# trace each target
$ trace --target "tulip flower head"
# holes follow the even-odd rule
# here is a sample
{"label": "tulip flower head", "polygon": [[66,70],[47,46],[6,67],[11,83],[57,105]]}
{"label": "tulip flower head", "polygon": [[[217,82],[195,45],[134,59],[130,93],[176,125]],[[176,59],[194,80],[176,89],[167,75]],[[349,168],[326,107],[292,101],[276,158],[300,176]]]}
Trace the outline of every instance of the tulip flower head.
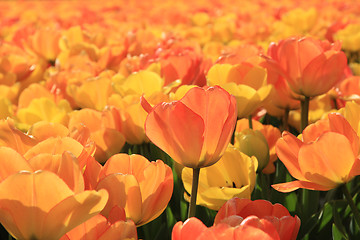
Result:
{"label": "tulip flower head", "polygon": [[194,168],[199,168],[209,166],[217,162],[224,152],[229,142],[235,126],[237,114],[236,111],[236,99],[220,87],[216,86],[205,89],[197,87],[190,89],[187,93],[181,100],[168,103],[161,103],[152,108],[147,104],[146,100],[142,97],[142,104],[149,113],[145,122],[145,130],[146,134],[152,142],[172,157],[177,162],[187,167]]}
{"label": "tulip flower head", "polygon": [[275,60],[282,70],[285,77],[290,87],[294,93],[309,97],[317,96],[325,93],[330,90],[333,86],[341,80],[344,70],[347,65],[347,59],[345,54],[340,50],[341,46],[339,42],[332,44],[326,41],[322,42],[318,40],[308,37],[302,38],[290,38],[280,41],[278,44],[272,43],[269,48],[268,53],[271,58]]}
{"label": "tulip flower head", "polygon": [[290,192],[299,188],[303,188],[313,190],[327,191],[337,187],[342,184],[348,182],[354,177],[360,174],[359,147],[359,138],[347,120],[341,115],[337,113],[329,113],[328,119],[320,120],[314,124],[309,125],[302,133],[302,140],[285,131],[277,142],[276,147],[277,154],[292,176],[299,180],[291,182],[272,185],[272,187],[281,192]]}

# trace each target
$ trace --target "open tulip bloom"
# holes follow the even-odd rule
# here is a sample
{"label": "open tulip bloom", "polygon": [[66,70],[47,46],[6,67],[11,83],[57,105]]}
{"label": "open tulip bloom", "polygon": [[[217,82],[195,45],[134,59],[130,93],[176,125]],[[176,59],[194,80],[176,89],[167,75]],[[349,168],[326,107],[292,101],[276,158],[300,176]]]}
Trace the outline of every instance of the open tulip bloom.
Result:
{"label": "open tulip bloom", "polygon": [[283,192],[289,192],[301,188],[325,191],[335,188],[344,183],[348,182],[354,177],[360,174],[359,145],[359,138],[350,125],[342,115],[335,113],[328,114],[328,119],[318,121],[317,123],[309,125],[302,133],[302,140],[287,132],[283,133],[282,138],[277,141],[276,150],[280,160],[284,163],[291,175],[299,180],[286,183],[272,185],[277,190]]}

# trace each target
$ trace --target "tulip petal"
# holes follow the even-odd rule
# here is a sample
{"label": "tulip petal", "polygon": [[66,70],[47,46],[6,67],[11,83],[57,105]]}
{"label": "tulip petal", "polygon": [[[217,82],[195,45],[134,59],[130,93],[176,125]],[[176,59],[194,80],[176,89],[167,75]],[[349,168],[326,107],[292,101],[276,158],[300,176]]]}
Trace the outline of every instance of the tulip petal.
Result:
{"label": "tulip petal", "polygon": [[298,161],[298,156],[300,148],[303,144],[300,140],[290,133],[289,133],[285,131],[282,136],[283,137],[279,139],[276,144],[276,152],[279,158],[284,164],[292,176],[300,180],[304,180],[304,177],[300,169],[300,167]]}
{"label": "tulip petal", "polygon": [[[165,103],[155,106],[152,112],[148,116],[145,123],[145,131],[150,140],[156,144],[160,148],[171,156],[174,160],[183,165],[190,167],[197,167],[203,145],[204,125],[204,120],[198,115],[181,102],[174,102],[170,103]],[[189,136],[191,136],[191,141],[189,141]]]}
{"label": "tulip petal", "polygon": [[7,178],[9,176],[22,170],[29,171],[33,171],[33,169],[30,164],[26,161],[26,159],[17,152],[11,148],[5,147],[0,147],[0,166],[1,164],[0,171],[0,182]]}
{"label": "tulip petal", "polygon": [[274,189],[280,192],[284,192],[285,193],[294,191],[300,188],[312,190],[325,191],[331,190],[333,188],[331,188],[314,183],[305,181],[294,181],[290,182],[271,185]]}
{"label": "tulip petal", "polygon": [[46,224],[43,234],[43,238],[46,239],[54,238],[54,234],[57,233],[59,238],[60,237],[70,230],[94,216],[99,213],[104,207],[108,199],[108,194],[106,190],[101,190],[97,191],[85,191],[75,195],[69,197],[62,201],[52,209],[50,211],[45,220]]}
{"label": "tulip petal", "polygon": [[114,206],[118,206],[125,209],[126,217],[132,219],[136,223],[140,222],[142,215],[142,200],[140,188],[137,179],[132,175],[126,175],[119,173],[109,175],[101,180],[97,185],[97,189],[106,189],[109,194],[109,199],[105,207],[101,213],[105,216],[108,216],[110,211]]}
{"label": "tulip petal", "polygon": [[[344,135],[332,132],[327,132],[319,137],[318,141],[303,146],[299,152],[299,165],[302,172],[307,180],[329,188],[333,188],[340,184],[348,181],[348,175],[355,161],[356,157],[348,140]],[[330,146],[337,146],[335,148]]]}

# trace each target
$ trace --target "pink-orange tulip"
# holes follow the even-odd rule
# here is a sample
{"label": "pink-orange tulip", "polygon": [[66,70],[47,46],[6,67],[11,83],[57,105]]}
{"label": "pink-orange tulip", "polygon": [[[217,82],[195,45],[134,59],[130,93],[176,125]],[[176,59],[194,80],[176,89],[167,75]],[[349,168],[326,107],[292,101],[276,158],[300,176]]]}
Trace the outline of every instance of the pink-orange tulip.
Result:
{"label": "pink-orange tulip", "polygon": [[190,218],[183,223],[179,221],[174,227],[172,233],[172,240],[185,240],[189,239],[196,240],[281,240],[273,224],[269,221],[265,219],[260,219],[254,216],[250,216],[244,219],[240,217],[224,222],[208,228],[198,219],[194,217]]}
{"label": "pink-orange tulip", "polygon": [[289,192],[301,188],[315,190],[326,191],[348,182],[354,177],[360,174],[359,147],[359,138],[347,120],[341,115],[337,113],[329,113],[328,119],[320,120],[314,124],[309,125],[302,133],[302,140],[285,131],[282,136],[278,141],[276,145],[276,151],[279,158],[284,164],[292,176],[299,180],[290,182],[273,185],[276,190],[283,192]]}
{"label": "pink-orange tulip", "polygon": [[160,148],[170,155],[175,161],[187,167],[194,168],[199,168],[209,166],[217,162],[224,152],[230,140],[235,126],[237,115],[235,98],[218,86],[205,89],[197,87],[190,89],[187,93],[181,100],[168,103],[161,103],[152,108],[142,97],[142,104],[149,114],[145,122],[145,131],[150,140]]}
{"label": "pink-orange tulip", "polygon": [[214,221],[214,225],[217,225],[223,223],[233,224],[236,223],[238,217],[245,219],[251,216],[255,216],[260,219],[265,219],[273,224],[281,240],[295,240],[297,236],[300,226],[300,220],[297,216],[293,217],[290,215],[288,210],[283,206],[279,204],[274,204],[274,206],[271,202],[264,200],[258,200],[252,201],[248,199],[233,198],[225,203],[222,207],[218,212],[216,216]]}
{"label": "pink-orange tulip", "polygon": [[347,65],[347,59],[345,54],[340,51],[342,45],[338,42],[331,44],[327,41],[321,41],[308,37],[303,38],[289,38],[281,41],[277,44],[274,43],[270,45],[268,52],[269,56],[279,65],[291,89],[297,94],[309,97],[317,96],[325,93],[331,89],[337,83],[342,79],[344,70]]}

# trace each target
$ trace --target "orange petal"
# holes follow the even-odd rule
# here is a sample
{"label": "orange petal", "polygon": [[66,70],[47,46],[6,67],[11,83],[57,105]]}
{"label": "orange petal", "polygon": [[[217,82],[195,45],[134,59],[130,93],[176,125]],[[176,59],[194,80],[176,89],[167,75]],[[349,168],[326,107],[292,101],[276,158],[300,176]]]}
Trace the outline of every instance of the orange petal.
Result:
{"label": "orange petal", "polygon": [[333,188],[330,188],[325,186],[319,185],[315,183],[304,181],[294,181],[290,182],[272,185],[273,188],[278,191],[283,192],[285,193],[294,191],[300,188],[308,189],[310,190],[327,191]]}
{"label": "orange petal", "polygon": [[75,195],[69,197],[60,202],[52,209],[50,211],[46,217],[43,232],[43,239],[56,239],[56,233],[59,238],[67,232],[96,215],[104,208],[108,199],[108,194],[106,190],[100,190],[98,191],[85,191]]}
{"label": "orange petal", "polygon": [[203,143],[204,125],[204,120],[197,114],[180,102],[174,102],[170,103],[163,103],[154,107],[153,111],[148,116],[145,123],[145,131],[150,140],[160,148],[171,156],[174,160],[183,165],[190,167],[197,167],[201,152]]}
{"label": "orange petal", "polygon": [[108,216],[110,211],[113,207],[117,205],[125,210],[127,218],[131,219],[136,223],[141,221],[142,215],[142,199],[141,195],[140,188],[136,179],[133,175],[126,175],[118,173],[109,175],[101,180],[98,185],[96,189],[106,189],[109,193],[109,198],[108,202],[105,207],[101,213],[105,216]]}
{"label": "orange petal", "polygon": [[13,149],[6,147],[0,147],[0,167],[1,165],[0,172],[0,182],[7,178],[9,176],[22,170],[30,171],[34,171],[30,164],[26,161],[26,159]]}
{"label": "orange petal", "polygon": [[[343,135],[333,132],[327,132],[320,137],[317,141],[303,146],[299,152],[299,166],[307,181],[313,182],[327,187],[328,188],[333,188],[340,184],[348,181],[348,175],[353,165],[356,158],[353,152],[350,144],[347,138]],[[332,147],[336,145],[336,148]]]}
{"label": "orange petal", "polygon": [[18,238],[29,239],[32,237],[41,238],[42,234],[45,217],[48,211],[61,201],[73,194],[73,193],[63,181],[57,176],[54,173],[45,171],[39,171],[34,173],[26,172],[20,172],[12,175],[0,183],[0,221],[8,231],[14,234]]}
{"label": "orange petal", "polygon": [[282,138],[279,139],[276,144],[276,152],[279,158],[284,164],[292,176],[296,178],[301,180],[304,179],[304,178],[300,169],[298,161],[298,155],[300,148],[303,144],[300,140],[290,133],[285,131],[286,132],[283,132]]}

